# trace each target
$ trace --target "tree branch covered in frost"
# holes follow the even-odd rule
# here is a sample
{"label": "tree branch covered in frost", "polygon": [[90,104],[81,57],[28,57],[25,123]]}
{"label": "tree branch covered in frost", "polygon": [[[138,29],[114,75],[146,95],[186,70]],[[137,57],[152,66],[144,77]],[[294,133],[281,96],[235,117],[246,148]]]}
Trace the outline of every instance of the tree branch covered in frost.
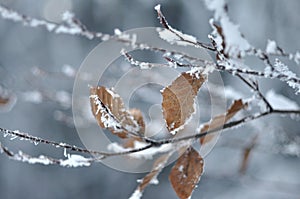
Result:
{"label": "tree branch covered in frost", "polygon": [[2,152],[7,155],[10,159],[18,161],[25,162],[31,164],[55,165],[58,165],[64,167],[77,167],[90,166],[91,162],[95,162],[95,159],[91,158],[86,158],[80,155],[72,154],[67,154],[67,159],[57,159],[41,155],[37,157],[33,157],[20,151],[18,153],[14,153],[0,143],[0,147],[1,151]]}
{"label": "tree branch covered in frost", "polygon": [[75,18],[73,13],[67,12],[64,13],[62,19],[64,23],[65,24],[58,24],[39,19],[34,18],[21,14],[16,11],[7,8],[1,5],[0,6],[0,14],[4,19],[11,20],[15,22],[21,22],[23,25],[31,27],[45,27],[47,31],[52,32],[59,34],[81,35],[89,39],[99,38],[103,40],[106,40],[110,38],[110,35],[104,34],[97,32],[89,31],[79,20]]}
{"label": "tree branch covered in frost", "polygon": [[[37,163],[47,165],[54,164],[66,167],[88,166],[94,162],[100,162],[104,159],[114,156],[126,156],[139,159],[152,159],[154,155],[162,155],[158,162],[153,165],[153,170],[141,180],[139,185],[130,198],[140,198],[146,186],[153,183],[165,165],[170,154],[177,150],[185,151],[171,170],[170,179],[173,187],[180,198],[190,198],[193,191],[203,172],[203,159],[190,144],[198,142],[202,146],[209,142],[202,139],[212,136],[220,130],[230,130],[247,124],[252,121],[274,114],[300,116],[300,109],[298,104],[291,99],[276,93],[272,90],[267,91],[265,95],[260,88],[259,78],[280,80],[286,83],[295,90],[296,94],[300,93],[300,79],[293,71],[277,57],[285,57],[299,65],[300,59],[300,52],[288,53],[272,40],[268,40],[265,50],[258,49],[250,43],[240,31],[238,25],[232,22],[227,13],[227,5],[224,0],[205,0],[207,8],[214,12],[214,17],[209,22],[213,31],[208,36],[211,44],[206,44],[200,41],[195,37],[184,33],[172,27],[168,22],[161,9],[160,5],[154,6],[162,28],[158,28],[157,32],[160,38],[174,45],[180,45],[206,49],[215,54],[217,61],[208,61],[181,52],[169,50],[143,43],[138,43],[136,36],[124,33],[116,28],[113,36],[91,31],[69,12],[64,13],[62,25],[26,16],[0,5],[0,14],[2,18],[21,23],[26,26],[33,27],[43,27],[50,32],[82,36],[91,39],[99,38],[103,40],[112,39],[130,45],[136,50],[148,50],[160,53],[167,63],[154,63],[139,61],[123,49],[120,54],[132,65],[140,67],[140,69],[150,69],[154,67],[180,67],[184,71],[170,85],[161,90],[163,99],[162,110],[168,136],[151,138],[145,134],[145,125],[141,111],[136,109],[126,109],[119,94],[103,86],[91,88],[90,101],[94,116],[100,126],[109,130],[120,138],[130,140],[130,147],[119,143],[113,143],[106,147],[111,152],[91,150],[68,144],[52,141],[34,136],[18,131],[12,131],[4,128],[0,128],[1,133],[12,140],[16,138],[37,144],[42,143],[57,148],[64,149],[66,159],[59,159],[46,156],[33,157],[22,152],[14,153],[0,143],[0,150],[11,159],[32,164]],[[191,117],[195,112],[194,103],[198,92],[209,74],[214,71],[224,72],[234,77],[252,91],[253,95],[249,100],[240,99],[239,93],[229,86],[226,87],[227,92],[234,101],[225,113],[212,118],[206,123],[199,125],[194,133],[177,137],[172,135],[185,129],[189,124]],[[35,103],[40,103],[47,96],[62,106],[70,109],[71,101],[69,93],[63,91],[52,94],[52,98],[38,91],[31,91],[27,93],[22,93],[23,99]],[[263,65],[259,71],[243,62],[247,56],[251,56],[261,61]],[[63,76],[74,77],[76,72],[72,67],[65,65],[62,70]],[[245,153],[242,170],[245,171],[248,155],[255,145],[256,137]],[[299,149],[291,145],[285,149],[289,153],[299,153]],[[86,157],[76,154],[67,154],[66,150],[87,155],[94,155],[95,158]],[[46,74],[51,72],[34,69],[34,75]],[[244,112],[240,115],[234,116],[237,112]],[[250,108],[247,112],[243,111],[246,107]],[[5,96],[0,99],[5,103]],[[252,107],[260,108],[258,111]],[[164,156],[166,152],[169,156]]]}

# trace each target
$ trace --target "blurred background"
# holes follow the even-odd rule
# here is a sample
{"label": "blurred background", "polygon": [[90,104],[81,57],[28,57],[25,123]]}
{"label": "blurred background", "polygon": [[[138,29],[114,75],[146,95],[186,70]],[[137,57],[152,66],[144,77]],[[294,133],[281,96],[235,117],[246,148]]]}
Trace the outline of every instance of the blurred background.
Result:
{"label": "blurred background", "polygon": [[[91,50],[99,44],[100,40],[89,40],[84,37],[49,33],[43,28],[32,28],[0,18],[0,91],[8,93],[13,99],[10,107],[5,107],[0,110],[0,126],[9,129],[17,129],[44,138],[82,146],[73,124],[71,104],[71,98],[74,79],[73,75]],[[300,193],[300,127],[299,120],[288,117],[271,116],[237,129],[224,133],[214,149],[206,158],[205,173],[193,195],[193,198],[239,198],[276,199],[282,198],[299,199]],[[47,20],[53,22],[60,23],[62,13],[67,10],[74,12],[77,18],[91,30],[112,34],[115,28],[126,30],[134,28],[160,26],[153,8],[157,3],[162,4],[162,9],[169,22],[174,27],[197,37],[200,41],[209,42],[207,36],[211,31],[208,20],[214,15],[205,8],[204,3],[200,0],[181,1],[177,0],[148,1],[138,0],[127,1],[119,0],[94,0],[88,1],[72,0],[0,0],[1,4],[26,15]],[[137,186],[136,180],[142,178],[144,174],[125,173],[111,169],[99,163],[85,168],[64,168],[56,166],[31,165],[10,160],[5,155],[0,155],[0,199],[25,198],[128,198]],[[268,39],[276,40],[278,45],[289,52],[295,52],[300,49],[299,33],[300,29],[300,2],[296,0],[283,1],[277,0],[261,0],[235,1],[228,1],[229,15],[234,22],[240,25],[240,29],[251,44],[264,50]],[[46,154],[56,157],[62,157],[63,151],[40,145],[36,146],[21,141],[1,138],[1,142],[16,151],[20,149],[32,155]],[[144,194],[144,199],[157,198],[177,198],[168,181],[168,174],[171,168],[169,165],[159,177],[160,185],[150,185]],[[299,96],[295,95],[293,90],[278,80],[260,80],[263,93],[271,89],[299,103]],[[244,149],[258,132],[260,145],[252,152],[246,175],[239,174],[239,169]],[[225,85],[231,85],[245,97],[250,97],[251,93],[231,77],[223,76]],[[290,69],[300,76],[300,66],[292,63]],[[248,60],[249,64],[258,64],[252,60]]]}

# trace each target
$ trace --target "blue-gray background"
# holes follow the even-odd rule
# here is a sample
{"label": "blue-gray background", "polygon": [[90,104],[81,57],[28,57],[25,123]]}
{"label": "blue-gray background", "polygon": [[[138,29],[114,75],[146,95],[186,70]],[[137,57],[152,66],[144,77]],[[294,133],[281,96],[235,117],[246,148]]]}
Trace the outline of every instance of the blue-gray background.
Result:
{"label": "blue-gray background", "polygon": [[[248,172],[246,176],[242,177],[238,175],[238,168],[241,160],[243,141],[248,142],[255,133],[261,133],[261,139],[270,140],[274,146],[281,146],[299,139],[299,122],[288,118],[270,117],[247,127],[240,128],[231,133],[224,134],[216,148],[206,158],[206,172],[194,194],[194,198],[299,198],[300,178],[300,161],[298,157],[278,154],[270,151],[270,142],[265,141],[267,147],[263,147],[252,154]],[[88,54],[100,41],[95,40],[91,41],[77,36],[63,35],[57,35],[49,33],[42,28],[30,28],[0,18],[0,81],[1,85],[11,90],[20,98],[24,91],[40,89],[49,91],[64,90],[72,93],[73,79],[57,77],[55,75],[35,78],[30,71],[33,66],[38,66],[45,70],[55,72],[60,71],[63,64],[68,64],[77,69]],[[208,42],[207,35],[210,31],[208,20],[213,14],[205,9],[204,2],[195,0],[187,1],[170,0],[160,1],[150,1],[134,0],[130,1],[114,0],[109,1],[101,0],[84,1],[48,0],[37,1],[29,0],[0,0],[1,4],[17,10],[27,15],[46,19],[50,21],[59,22],[61,13],[66,10],[71,10],[89,29],[106,33],[113,33],[114,27],[123,30],[140,27],[159,26],[153,7],[158,3],[162,4],[164,13],[173,26],[186,32],[197,36],[199,40]],[[101,164],[95,164],[90,167],[70,169],[53,166],[31,165],[9,160],[2,154],[0,160],[0,198],[6,199],[15,198],[128,198],[136,186],[136,179],[141,178],[144,174],[129,174],[113,170]],[[249,0],[247,1],[229,1],[229,14],[233,21],[239,24],[242,31],[253,45],[264,49],[268,38],[276,40],[282,47],[290,52],[295,52],[300,46],[299,34],[300,30],[299,16],[300,2],[296,0],[283,1],[277,0]],[[77,135],[75,128],[55,120],[53,115],[54,111],[63,109],[56,103],[49,100],[40,104],[28,103],[19,98],[14,108],[9,113],[0,113],[0,126],[10,129],[18,129],[41,137],[80,145],[80,141]],[[159,186],[150,186],[144,194],[144,198],[177,198],[168,181],[169,166],[159,177],[160,182]],[[11,141],[1,138],[2,142],[16,150],[21,149],[34,155],[49,154],[58,157],[62,156],[62,151],[45,146],[36,146],[15,140]],[[272,87],[276,91],[299,102],[299,96],[295,96],[292,89],[288,88],[285,84],[275,81],[262,81],[264,92]],[[224,77],[225,84],[236,83],[233,79]],[[299,74],[299,66],[290,68]],[[62,110],[65,114],[71,116],[71,110]],[[247,92],[242,90],[246,87],[237,86],[247,96]]]}

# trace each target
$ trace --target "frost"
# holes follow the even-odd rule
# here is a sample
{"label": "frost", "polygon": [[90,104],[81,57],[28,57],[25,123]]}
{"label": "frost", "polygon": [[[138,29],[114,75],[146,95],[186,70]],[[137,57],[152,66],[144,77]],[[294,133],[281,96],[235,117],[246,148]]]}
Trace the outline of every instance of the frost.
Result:
{"label": "frost", "polygon": [[25,162],[28,162],[30,164],[39,164],[48,165],[52,163],[50,159],[42,155],[40,155],[40,156],[36,158],[37,157],[28,157],[25,155],[24,155],[22,151],[19,151],[18,156],[15,156],[15,159]]}
{"label": "frost", "polygon": [[67,157],[68,153],[67,155],[67,150],[68,149],[64,148],[64,154],[63,152],[64,157]]}
{"label": "frost", "polygon": [[[209,20],[211,25],[214,30],[211,34],[215,37],[214,38],[210,37],[210,39],[212,39],[216,42],[217,48],[218,50],[223,49],[222,44],[222,36],[224,36],[225,48],[225,53],[229,55],[231,57],[236,58],[240,56],[243,56],[245,51],[250,49],[252,47],[249,43],[243,36],[239,30],[239,26],[231,22],[227,14],[225,9],[226,5],[224,0],[205,0],[206,6],[207,6],[209,10],[211,10],[215,12],[214,19],[218,21],[220,21],[221,27],[222,29],[220,34],[220,32],[216,30],[216,28],[213,23],[213,19]],[[219,35],[222,34],[224,35]]]}
{"label": "frost", "polygon": [[266,95],[267,100],[268,100],[273,108],[278,109],[296,110],[300,108],[299,107],[297,103],[293,101],[286,97],[276,93],[272,90],[269,90]]}
{"label": "frost", "polygon": [[159,4],[154,7],[154,8],[156,11],[160,11],[161,9],[161,5]]}
{"label": "frost", "polygon": [[224,9],[225,5],[225,1],[223,0],[205,0],[206,5],[209,10],[214,11],[215,11],[214,19],[215,17],[215,19],[219,19],[221,17],[225,15]]}
{"label": "frost", "polygon": [[298,65],[300,62],[300,52],[297,51],[294,56],[294,60]]}
{"label": "frost", "polygon": [[206,68],[200,67],[193,67],[188,71],[186,72],[192,76],[194,76],[198,79],[202,78],[201,77],[201,75],[208,75],[208,74],[213,72],[215,69],[214,65],[212,64],[208,64],[204,67]]}
{"label": "frost", "polygon": [[183,172],[183,170],[184,166],[182,165],[178,168],[179,172]]}
{"label": "frost", "polygon": [[121,49],[120,53],[121,53],[131,65],[140,67],[140,69],[149,69],[155,65],[147,62],[141,62],[134,59],[124,50],[126,49]]}
{"label": "frost", "polygon": [[266,48],[266,52],[269,54],[274,54],[278,53],[278,48],[276,42],[272,40],[268,40]]}
{"label": "frost", "polygon": [[158,28],[157,30],[159,34],[159,37],[164,40],[170,43],[171,44],[175,44],[185,46],[190,45],[194,45],[197,43],[197,39],[193,36],[186,34],[183,33],[171,27],[170,26],[170,30],[166,29],[164,29]]}
{"label": "frost", "polygon": [[16,12],[9,10],[1,6],[0,5],[0,10],[1,16],[5,19],[10,19],[17,22],[17,21],[21,21],[22,20],[22,16]]}
{"label": "frost", "polygon": [[237,57],[239,54],[239,53],[250,49],[252,47],[251,46],[248,42],[241,34],[239,30],[239,26],[235,24],[232,23],[227,15],[226,16],[220,20],[224,35],[225,39],[226,46],[225,48],[225,52],[229,54],[229,56],[233,57]]}
{"label": "frost", "polygon": [[97,107],[96,115],[97,114],[101,113],[101,120],[105,128],[112,128],[116,131],[120,130],[121,129],[121,125],[113,118],[111,113],[106,111],[110,111],[108,110],[107,110],[103,107],[101,102],[98,96],[96,95],[91,95],[90,98],[94,99],[94,102]]}
{"label": "frost", "polygon": [[157,12],[161,21],[162,25],[166,28],[165,29],[157,28],[157,32],[158,32],[161,39],[165,40],[170,43],[184,46],[189,45],[193,45],[193,46],[197,45],[197,39],[193,36],[186,34],[185,34],[180,31],[175,29],[168,24],[160,10],[161,8],[160,4],[159,4],[154,7],[154,8]]}
{"label": "frost", "polygon": [[74,154],[68,154],[68,159],[64,160],[59,164],[62,166],[73,167],[90,166],[90,164],[89,160],[84,157],[80,155]]}
{"label": "frost", "polygon": [[154,179],[153,177],[150,182],[149,183],[149,184],[158,185],[159,183],[158,178],[157,180],[157,175]]}
{"label": "frost", "polygon": [[118,28],[114,29],[114,34],[120,36],[122,33],[123,32],[119,30],[121,29],[116,29]]}
{"label": "frost", "polygon": [[11,135],[10,140],[14,140],[15,139],[19,137],[15,135]]}
{"label": "frost", "polygon": [[129,199],[140,199],[142,196],[142,192],[138,189],[136,190],[135,191],[132,195],[131,195]]}
{"label": "frost", "polygon": [[143,69],[149,69],[151,64],[146,62],[141,62],[140,64],[140,68]]}
{"label": "frost", "polygon": [[[172,148],[172,144],[165,144],[159,147],[154,147],[141,151],[129,154],[130,157],[138,159],[147,159],[149,160],[154,158],[152,157],[156,154],[160,153],[164,153],[171,150]],[[117,143],[110,143],[107,147],[107,149],[116,153],[129,151],[133,149],[137,149],[145,147],[147,144],[142,142],[136,141],[134,141],[134,147],[132,148],[125,148]]]}
{"label": "frost", "polygon": [[275,70],[278,72],[275,72],[280,74],[274,74],[278,76],[281,74],[281,75],[285,75],[287,77],[280,78],[281,80],[286,82],[289,86],[296,90],[296,94],[300,93],[300,84],[291,80],[293,78],[297,78],[296,74],[289,70],[289,68],[279,60],[277,59],[276,58],[274,65]]}

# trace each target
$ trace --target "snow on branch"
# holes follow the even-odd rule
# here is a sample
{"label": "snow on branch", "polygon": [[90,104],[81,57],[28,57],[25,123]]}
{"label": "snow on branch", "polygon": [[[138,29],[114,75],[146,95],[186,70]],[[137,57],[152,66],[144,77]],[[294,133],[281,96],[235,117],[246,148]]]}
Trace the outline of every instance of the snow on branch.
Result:
{"label": "snow on branch", "polygon": [[21,151],[17,152],[19,153],[14,153],[7,148],[3,146],[0,141],[0,148],[3,153],[7,155],[10,159],[18,161],[25,162],[31,164],[55,165],[58,165],[64,167],[77,167],[90,166],[92,161],[93,162],[97,161],[96,159],[92,158],[86,158],[80,155],[74,154],[67,154],[67,159],[57,159],[45,156],[46,155],[41,155],[37,157],[34,157],[24,153]]}
{"label": "snow on branch", "polygon": [[166,19],[161,10],[161,5],[159,4],[154,7],[154,8],[156,11],[161,24],[165,29],[158,29],[159,36],[164,40],[172,44],[176,43],[178,45],[183,45],[183,46],[187,45],[191,45],[197,47],[202,47],[211,50],[215,50],[210,46],[205,44],[198,41],[197,41],[196,37],[186,34],[183,33],[175,29],[169,25]]}
{"label": "snow on branch", "polygon": [[[229,130],[239,127],[257,119],[274,114],[300,116],[300,109],[297,103],[271,90],[264,94],[260,89],[259,81],[254,78],[277,79],[283,81],[296,90],[296,94],[300,93],[300,78],[285,64],[276,57],[274,63],[271,56],[285,57],[299,64],[300,60],[300,53],[287,53],[272,40],[268,40],[265,50],[257,49],[249,43],[240,31],[238,26],[231,21],[227,13],[228,9],[225,0],[205,0],[207,8],[214,12],[214,17],[209,22],[213,30],[209,37],[211,44],[206,44],[199,41],[193,36],[184,33],[170,26],[159,5],[154,6],[163,29],[157,30],[161,38],[172,44],[183,45],[189,45],[196,48],[205,48],[216,55],[216,62],[203,60],[178,51],[174,51],[138,42],[135,34],[130,35],[116,28],[113,36],[91,31],[68,11],[63,14],[63,24],[58,24],[26,16],[0,5],[0,15],[4,18],[31,27],[43,27],[50,32],[82,36],[91,39],[98,38],[105,40],[112,38],[119,42],[131,45],[133,49],[148,50],[161,53],[167,63],[153,63],[135,60],[133,56],[124,50],[120,52],[131,65],[150,70],[154,67],[182,67],[183,72],[168,86],[161,90],[162,100],[162,111],[168,136],[147,137],[145,132],[146,126],[141,109],[126,109],[120,95],[112,89],[100,86],[90,88],[90,103],[93,115],[99,126],[109,130],[126,143],[112,143],[107,146],[108,152],[91,150],[68,144],[48,140],[18,131],[12,131],[0,127],[0,132],[11,140],[18,138],[36,144],[41,143],[64,150],[65,159],[59,159],[42,155],[34,157],[22,152],[14,153],[0,143],[0,150],[11,159],[32,164],[37,163],[47,165],[54,164],[65,167],[89,166],[94,162],[100,162],[105,158],[116,156],[124,156],[140,159],[151,159],[158,155],[160,156],[154,164],[151,172],[144,177],[130,198],[133,199],[140,198],[146,186],[158,183],[157,177],[166,164],[169,157],[176,151],[182,151],[183,155],[177,161],[172,169],[169,177],[176,194],[181,198],[190,198],[192,193],[203,174],[204,160],[191,145],[197,141],[202,145],[211,142],[209,136],[213,137],[220,129]],[[204,123],[193,133],[186,135],[182,133],[190,123],[192,117],[196,111],[195,102],[199,90],[206,81],[211,72],[217,70],[231,75],[251,90],[253,96],[249,99],[240,99],[240,93],[226,84],[225,92],[229,93],[234,102],[224,113],[212,118],[209,123]],[[63,107],[70,108],[71,104],[70,94],[63,91],[55,93],[51,99]],[[28,93],[22,93],[24,100],[36,103],[42,102],[46,95],[38,91],[32,91]],[[256,70],[244,63],[246,56],[253,56],[263,62],[263,68]],[[252,143],[245,149],[241,169],[245,173],[247,167],[249,154],[256,142],[256,137]],[[62,69],[63,76],[74,77],[77,72],[70,66],[65,65]],[[254,99],[263,105],[260,110],[252,109]],[[298,154],[300,150],[292,145],[285,150]],[[66,150],[87,155],[94,155],[96,158],[88,157],[77,154],[67,154]],[[8,99],[4,95],[0,95],[0,104],[6,104]],[[37,69],[34,74],[37,76],[47,72]],[[237,114],[246,107],[250,107],[243,115]],[[215,88],[213,92],[219,92]],[[175,137],[175,133],[181,136]]]}
{"label": "snow on branch", "polygon": [[[220,51],[224,51],[224,55],[234,58],[243,57],[246,51],[250,50],[253,47],[249,43],[244,37],[239,30],[239,26],[232,22],[227,14],[227,6],[224,0],[211,0],[213,1],[205,0],[206,4],[209,10],[215,11],[214,19],[210,19],[210,23],[213,29],[213,31],[210,38],[214,40],[216,44],[216,48]],[[219,27],[214,21],[219,21],[220,25]]]}
{"label": "snow on branch", "polygon": [[111,37],[109,35],[98,32],[89,31],[79,20],[74,17],[74,14],[68,11],[65,12],[62,17],[63,24],[58,24],[35,18],[30,17],[23,14],[18,13],[18,12],[0,5],[0,15],[2,18],[16,22],[21,22],[23,25],[31,27],[42,27],[46,28],[47,31],[52,32],[59,34],[81,35],[89,39],[99,38],[103,40],[107,40]]}

